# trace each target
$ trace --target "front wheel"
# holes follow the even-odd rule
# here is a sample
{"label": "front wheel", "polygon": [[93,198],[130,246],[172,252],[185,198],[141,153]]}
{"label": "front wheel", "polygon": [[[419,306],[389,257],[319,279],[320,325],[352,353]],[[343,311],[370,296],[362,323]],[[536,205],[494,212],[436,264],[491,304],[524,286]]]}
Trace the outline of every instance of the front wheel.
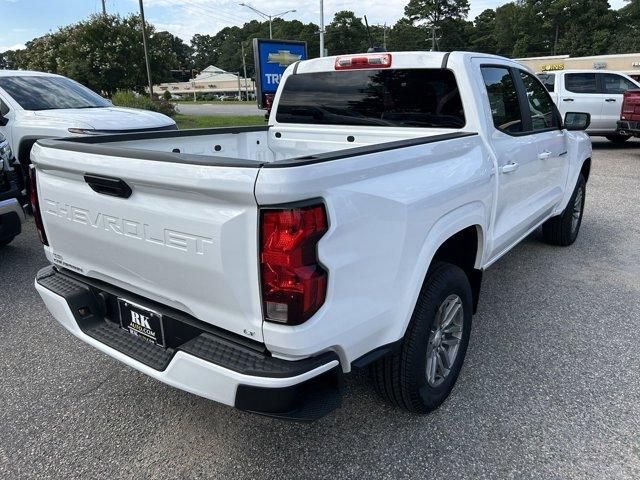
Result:
{"label": "front wheel", "polygon": [[421,291],[414,311],[400,350],[380,360],[372,366],[372,376],[377,390],[392,403],[405,410],[416,413],[427,413],[435,409],[448,397],[454,386],[462,367],[469,340],[472,320],[472,294],[469,281],[463,270],[449,263],[437,262],[430,269]]}
{"label": "front wheel", "polygon": [[610,135],[606,136],[607,139],[613,143],[617,145],[619,145],[623,144],[631,138],[630,136],[624,135],[619,135],[615,134],[617,135]]}
{"label": "front wheel", "polygon": [[564,211],[559,215],[551,218],[544,223],[542,227],[544,241],[552,245],[565,246],[572,245],[575,241],[579,232],[582,220],[586,195],[586,182],[582,174],[580,174],[574,191]]}

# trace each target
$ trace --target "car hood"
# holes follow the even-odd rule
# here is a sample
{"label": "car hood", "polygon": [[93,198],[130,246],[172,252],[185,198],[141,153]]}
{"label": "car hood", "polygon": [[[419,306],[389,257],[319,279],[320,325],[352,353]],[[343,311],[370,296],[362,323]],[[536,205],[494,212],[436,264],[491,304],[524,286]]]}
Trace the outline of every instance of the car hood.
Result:
{"label": "car hood", "polygon": [[112,130],[117,131],[139,129],[144,129],[165,127],[176,124],[171,118],[160,113],[136,109],[117,107],[100,107],[102,108],[45,110],[35,112],[36,117],[50,119],[55,121],[68,123],[69,128],[77,127],[81,124],[97,130]]}

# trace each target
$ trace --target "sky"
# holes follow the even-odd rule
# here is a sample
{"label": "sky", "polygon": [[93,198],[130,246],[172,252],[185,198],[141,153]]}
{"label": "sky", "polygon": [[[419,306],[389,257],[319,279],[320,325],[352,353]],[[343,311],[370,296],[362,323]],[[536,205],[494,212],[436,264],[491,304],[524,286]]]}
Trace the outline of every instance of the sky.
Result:
{"label": "sky", "polygon": [[[63,26],[74,23],[102,10],[102,0],[0,0],[0,52],[10,49],[23,48],[27,41]],[[239,5],[243,0],[145,0],[145,18],[159,30],[166,30],[188,42],[195,33],[212,34],[227,26],[239,25],[258,17],[252,11]],[[325,22],[329,23],[335,12],[342,10],[353,10],[359,17],[366,14],[370,24],[393,24],[403,16],[403,10],[408,0],[369,0],[365,1],[343,0],[324,0]],[[289,13],[283,18],[319,23],[319,0],[244,0],[256,8],[268,14],[277,14],[290,9],[297,9],[296,13]],[[138,0],[105,0],[107,12],[125,14],[138,11]],[[507,2],[488,0],[470,0],[470,20],[487,8],[494,8]],[[613,8],[621,8],[625,0],[609,0]]]}

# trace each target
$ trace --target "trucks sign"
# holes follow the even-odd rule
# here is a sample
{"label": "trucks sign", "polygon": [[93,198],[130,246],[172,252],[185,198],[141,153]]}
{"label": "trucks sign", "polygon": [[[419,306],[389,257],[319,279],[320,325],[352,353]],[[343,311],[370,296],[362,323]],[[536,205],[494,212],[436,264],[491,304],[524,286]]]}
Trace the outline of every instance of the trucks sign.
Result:
{"label": "trucks sign", "polygon": [[266,108],[266,95],[274,95],[276,92],[283,73],[288,66],[298,61],[307,59],[307,46],[305,42],[281,40],[259,39],[254,39],[253,43],[256,73],[256,85],[258,105],[259,108]]}

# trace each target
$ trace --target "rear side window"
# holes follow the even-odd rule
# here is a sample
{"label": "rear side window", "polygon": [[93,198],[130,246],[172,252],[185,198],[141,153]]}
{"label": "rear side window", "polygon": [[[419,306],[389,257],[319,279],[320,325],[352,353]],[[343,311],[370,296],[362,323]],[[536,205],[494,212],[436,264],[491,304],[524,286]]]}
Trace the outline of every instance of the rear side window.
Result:
{"label": "rear side window", "polygon": [[462,128],[465,124],[464,110],[455,77],[451,71],[442,69],[397,69],[393,70],[360,70],[295,74],[289,77],[284,86],[277,109],[276,120],[281,123],[319,124],[330,125],[351,125],[446,128]]}
{"label": "rear side window", "polygon": [[8,106],[6,105],[2,99],[0,99],[0,115],[4,116],[4,115],[8,114],[10,110]]}
{"label": "rear side window", "polygon": [[538,74],[537,76],[549,92],[554,92],[555,82],[555,74]]}
{"label": "rear side window", "polygon": [[569,73],[565,75],[565,88],[569,91],[575,93],[595,94],[599,93],[597,85],[596,73]]}
{"label": "rear side window", "polygon": [[625,91],[633,89],[638,89],[639,87],[624,77],[616,74],[602,74],[604,93],[609,94],[623,94]]}
{"label": "rear side window", "polygon": [[531,127],[533,131],[541,130],[556,127],[558,123],[550,95],[540,82],[534,76],[520,70],[520,75],[522,79],[528,101],[531,120]]}
{"label": "rear side window", "polygon": [[523,132],[522,114],[520,107],[517,90],[512,76],[509,69],[500,67],[482,67],[482,73],[485,85],[488,93],[491,111],[495,127],[500,130],[506,133],[519,133]]}

